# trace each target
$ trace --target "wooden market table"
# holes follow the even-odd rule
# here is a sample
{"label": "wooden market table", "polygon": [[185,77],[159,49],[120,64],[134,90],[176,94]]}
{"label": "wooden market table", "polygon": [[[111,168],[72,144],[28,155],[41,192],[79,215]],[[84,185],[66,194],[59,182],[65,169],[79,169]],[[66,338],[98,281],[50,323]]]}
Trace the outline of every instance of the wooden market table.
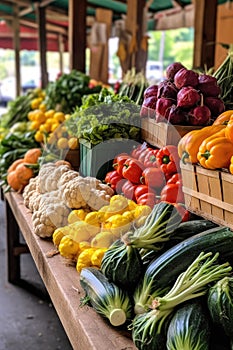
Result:
{"label": "wooden market table", "polygon": [[[51,299],[54,306],[74,350],[134,350],[136,349],[127,331],[117,329],[113,327],[99,315],[89,306],[80,307],[80,298],[84,296],[84,292],[79,283],[79,275],[75,268],[65,263],[65,259],[58,254],[49,257],[49,253],[54,250],[54,246],[52,242],[41,238],[35,235],[32,229],[32,213],[25,207],[22,195],[13,192],[9,192],[4,194],[6,209],[7,249],[8,273],[8,279],[10,283],[17,283],[20,278],[20,254],[27,251],[30,252]],[[20,231],[25,239],[26,245],[20,243]]]}

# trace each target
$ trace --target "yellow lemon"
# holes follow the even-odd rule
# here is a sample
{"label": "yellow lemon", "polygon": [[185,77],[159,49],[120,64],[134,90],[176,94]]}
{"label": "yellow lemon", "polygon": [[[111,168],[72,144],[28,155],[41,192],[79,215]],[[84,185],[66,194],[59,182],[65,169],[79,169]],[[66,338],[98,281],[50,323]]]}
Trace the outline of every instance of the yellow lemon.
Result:
{"label": "yellow lemon", "polygon": [[58,149],[64,149],[68,148],[68,139],[63,137],[62,137],[58,139],[57,144]]}

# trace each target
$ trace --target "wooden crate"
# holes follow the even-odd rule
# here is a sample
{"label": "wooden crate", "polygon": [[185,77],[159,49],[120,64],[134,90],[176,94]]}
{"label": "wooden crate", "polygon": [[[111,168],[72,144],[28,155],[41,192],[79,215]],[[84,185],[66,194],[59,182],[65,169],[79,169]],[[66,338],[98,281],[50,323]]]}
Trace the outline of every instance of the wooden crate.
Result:
{"label": "wooden crate", "polygon": [[188,132],[193,130],[202,128],[202,127],[175,125],[168,123],[160,122],[156,122],[155,119],[147,118],[142,118],[141,123],[141,136],[143,140],[147,142],[153,146],[160,148],[166,145],[173,145],[177,146],[180,139]]}
{"label": "wooden crate", "polygon": [[185,198],[185,204],[190,211],[209,220],[233,229],[233,200],[232,196],[233,182],[233,175],[229,173],[222,171],[205,169],[198,165],[185,164],[181,164],[181,170],[183,182],[183,190]]}
{"label": "wooden crate", "polygon": [[69,162],[74,170],[79,171],[80,163],[80,150],[79,148],[74,150],[69,149],[65,155],[65,160]]}

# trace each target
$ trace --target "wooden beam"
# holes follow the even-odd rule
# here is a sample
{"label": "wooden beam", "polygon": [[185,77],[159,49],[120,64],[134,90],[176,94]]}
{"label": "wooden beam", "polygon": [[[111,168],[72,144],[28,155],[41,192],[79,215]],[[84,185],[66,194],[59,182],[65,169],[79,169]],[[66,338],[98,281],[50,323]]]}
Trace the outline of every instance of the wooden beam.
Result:
{"label": "wooden beam", "polygon": [[48,80],[47,63],[46,54],[47,50],[46,29],[46,10],[44,7],[40,7],[38,6],[36,10],[37,15],[38,29],[38,35],[40,60],[41,72],[41,87],[45,89],[48,84]]}
{"label": "wooden beam", "polygon": [[85,72],[85,64],[86,56],[85,52],[86,48],[86,12],[87,0],[78,0],[80,1],[73,0],[69,0],[69,46],[70,66],[70,70],[75,69],[80,71]]}
{"label": "wooden beam", "polygon": [[216,29],[217,8],[218,2],[217,0],[194,0],[194,9],[195,13],[194,22],[195,33],[194,40],[194,48],[193,67],[205,69],[204,68],[208,69],[214,66],[215,55]]}
{"label": "wooden beam", "polygon": [[13,8],[14,18],[13,23],[12,21],[14,35],[13,40],[13,44],[15,55],[15,68],[16,86],[16,96],[20,96],[21,94],[21,85],[20,66],[20,30],[19,19],[18,15],[19,9],[17,4],[14,4]]}

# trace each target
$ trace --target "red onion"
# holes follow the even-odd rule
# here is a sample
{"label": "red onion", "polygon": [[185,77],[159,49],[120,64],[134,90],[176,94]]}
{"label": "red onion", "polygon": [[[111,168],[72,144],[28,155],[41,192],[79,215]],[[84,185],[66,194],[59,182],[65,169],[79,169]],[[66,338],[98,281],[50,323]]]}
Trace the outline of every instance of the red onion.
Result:
{"label": "red onion", "polygon": [[165,80],[161,82],[160,82],[158,86],[157,98],[163,97],[168,98],[176,99],[178,90],[177,89],[175,85],[170,81],[169,80]]}
{"label": "red onion", "polygon": [[192,107],[196,105],[200,100],[200,95],[197,90],[190,86],[186,86],[188,87],[184,87],[180,90],[179,91],[177,95],[177,106],[180,107]]}
{"label": "red onion", "polygon": [[189,112],[188,116],[188,120],[190,125],[201,125],[205,126],[206,125],[210,122],[211,116],[211,112],[209,108],[207,106],[203,105],[202,106],[198,106],[194,108]]}
{"label": "red onion", "polygon": [[150,96],[146,98],[145,98],[142,104],[140,112],[140,117],[146,117],[155,118],[155,112],[157,100],[157,97],[155,96]]}
{"label": "red onion", "polygon": [[185,68],[180,62],[175,62],[171,64],[166,68],[166,75],[167,79],[171,80],[172,82],[173,80],[175,75],[180,69]]}
{"label": "red onion", "polygon": [[219,98],[211,97],[206,97],[204,100],[204,104],[210,109],[212,118],[214,119],[215,118],[225,110],[225,106],[223,101]]}
{"label": "red onion", "polygon": [[168,118],[167,118],[170,123],[174,125],[179,124],[179,125],[184,124],[186,124],[186,118],[187,120],[186,112],[180,108],[174,105],[170,107],[169,113]]}
{"label": "red onion", "polygon": [[175,102],[174,100],[162,97],[158,99],[156,105],[156,121],[159,122],[163,121],[168,118],[169,112],[171,107]]}
{"label": "red onion", "polygon": [[220,95],[221,91],[220,87],[218,86],[217,79],[214,77],[206,74],[203,74],[199,75],[199,83],[197,88],[206,96],[209,96],[216,97]]}
{"label": "red onion", "polygon": [[158,85],[152,85],[148,87],[147,87],[144,92],[144,99],[151,96],[157,96],[158,89]]}
{"label": "red onion", "polygon": [[198,78],[198,74],[192,70],[189,70],[185,68],[181,68],[175,75],[174,78],[174,83],[177,88],[180,89],[185,86],[197,87],[197,86],[199,82]]}

